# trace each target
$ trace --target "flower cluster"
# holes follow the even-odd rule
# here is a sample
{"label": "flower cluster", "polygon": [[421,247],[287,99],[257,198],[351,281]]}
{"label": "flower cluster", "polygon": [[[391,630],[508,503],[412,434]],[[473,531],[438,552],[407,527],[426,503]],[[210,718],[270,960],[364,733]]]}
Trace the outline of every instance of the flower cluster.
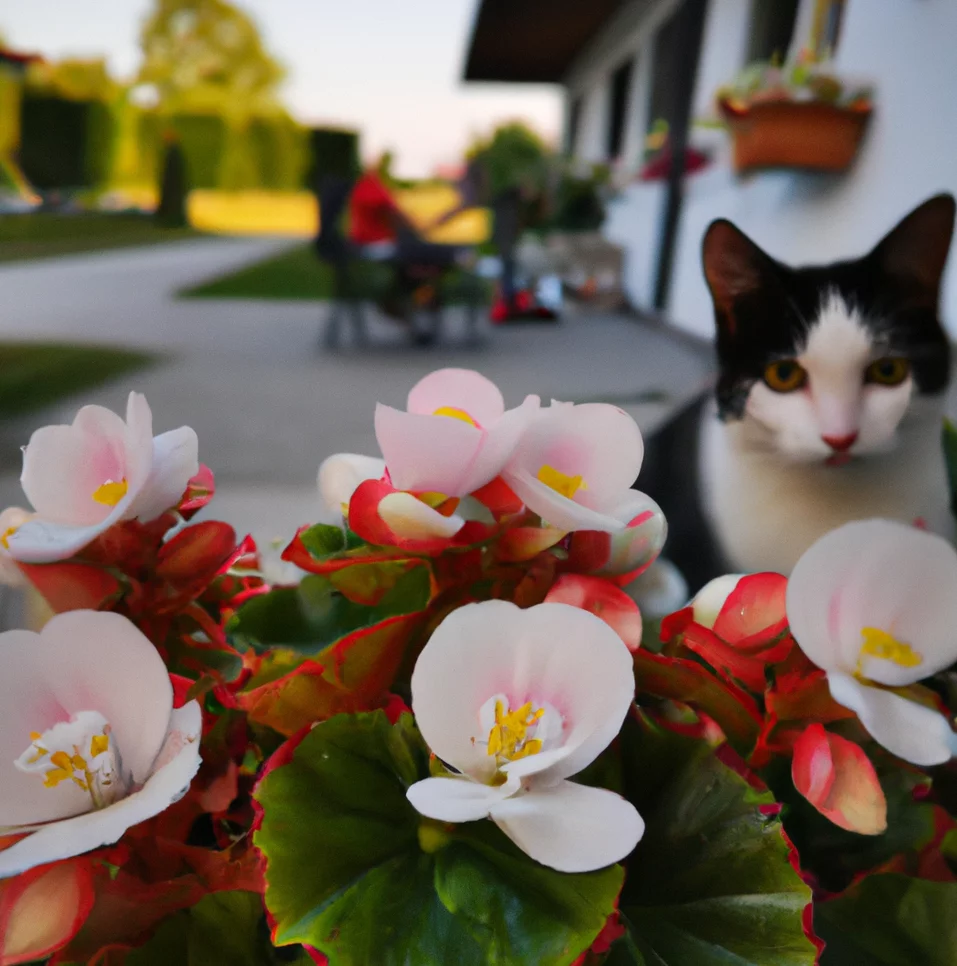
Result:
{"label": "flower cluster", "polygon": [[729,575],[713,582],[659,624],[644,621],[629,587],[662,550],[667,529],[659,507],[632,488],[644,453],[638,426],[615,406],[526,400],[509,410],[495,385],[476,372],[441,369],[412,388],[405,411],[379,405],[374,416],[380,456],[338,455],[321,462],[318,487],[333,522],[301,527],[283,553],[297,582],[268,586],[252,542],[218,521],[192,519],[213,498],[213,478],[188,427],[155,437],[145,399],[131,395],[126,420],[98,407],[82,408],[72,425],[39,429],[24,450],[23,491],[32,508],[0,514],[0,578],[43,599],[54,614],[42,627],[0,633],[0,966],[46,958],[52,964],[192,961],[197,949],[217,962],[280,963],[504,962],[556,966],[645,961],[844,966],[869,961],[854,937],[877,926],[915,962],[937,962],[956,883],[957,795],[952,777],[957,639],[957,552],[946,541],[900,523],[867,519],[833,531],[808,550],[792,574]]}

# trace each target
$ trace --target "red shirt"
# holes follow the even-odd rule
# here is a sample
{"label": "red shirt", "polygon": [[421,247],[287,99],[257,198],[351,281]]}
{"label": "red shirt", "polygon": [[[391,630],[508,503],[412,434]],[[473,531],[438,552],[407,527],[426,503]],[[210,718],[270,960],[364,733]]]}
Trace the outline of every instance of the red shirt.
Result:
{"label": "red shirt", "polygon": [[375,172],[366,172],[356,183],[351,195],[349,204],[350,220],[350,239],[359,244],[370,244],[378,242],[395,240],[396,236],[395,225],[393,216],[398,210],[396,203],[386,187]]}

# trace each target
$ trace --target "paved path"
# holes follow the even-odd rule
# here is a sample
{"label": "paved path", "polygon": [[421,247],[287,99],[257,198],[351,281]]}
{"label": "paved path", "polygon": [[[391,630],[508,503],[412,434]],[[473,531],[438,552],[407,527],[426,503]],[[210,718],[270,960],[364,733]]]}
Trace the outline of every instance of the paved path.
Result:
{"label": "paved path", "polygon": [[152,348],[168,355],[164,363],[24,419],[0,424],[0,506],[20,500],[18,449],[36,426],[70,420],[80,402],[97,402],[121,411],[130,388],[147,393],[157,431],[188,423],[199,432],[201,457],[216,473],[220,494],[211,509],[263,541],[289,534],[294,525],[315,519],[318,512],[314,486],[317,465],[324,456],[337,451],[376,452],[371,419],[376,400],[401,406],[412,383],[433,368],[450,365],[477,368],[498,383],[510,405],[532,392],[564,399],[606,399],[628,408],[647,428],[675,404],[698,390],[708,380],[709,355],[626,317],[596,314],[572,314],[561,325],[516,327],[487,331],[480,347],[467,346],[461,319],[452,318],[447,340],[428,350],[409,348],[400,329],[383,321],[374,322],[370,350],[321,351],[318,337],[327,307],[313,302],[176,299],[176,291],[265,256],[289,243],[275,240],[198,240],[155,247],[0,266],[0,339],[63,339]]}

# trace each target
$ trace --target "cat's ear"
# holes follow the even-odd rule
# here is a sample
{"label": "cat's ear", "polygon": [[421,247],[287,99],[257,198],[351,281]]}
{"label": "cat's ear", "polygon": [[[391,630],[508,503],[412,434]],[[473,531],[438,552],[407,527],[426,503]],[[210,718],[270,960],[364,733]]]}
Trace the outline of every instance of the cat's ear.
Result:
{"label": "cat's ear", "polygon": [[702,246],[702,254],[704,274],[717,310],[722,315],[730,311],[735,301],[742,296],[761,289],[777,274],[777,265],[766,253],[732,223],[724,219],[718,219],[711,224],[705,234]]}
{"label": "cat's ear", "polygon": [[870,256],[887,275],[923,289],[927,297],[936,303],[942,275],[947,261],[955,220],[955,199],[949,194],[940,194],[929,199],[910,213],[877,244]]}

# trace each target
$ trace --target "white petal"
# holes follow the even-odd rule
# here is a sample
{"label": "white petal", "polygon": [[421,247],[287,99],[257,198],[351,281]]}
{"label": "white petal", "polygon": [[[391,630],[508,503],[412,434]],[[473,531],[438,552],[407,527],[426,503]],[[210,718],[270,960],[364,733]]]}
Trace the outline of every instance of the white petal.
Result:
{"label": "white petal", "polygon": [[330,456],[321,463],[318,472],[318,486],[321,498],[326,506],[340,516],[347,510],[350,499],[358,486],[366,480],[381,480],[385,473],[385,463],[383,459],[356,454],[343,453]]}
{"label": "white petal", "polygon": [[613,792],[566,781],[546,789],[533,788],[524,794],[513,797],[493,806],[490,812],[491,819],[529,856],[542,864],[563,872],[585,872],[605,867],[626,857],[634,849],[644,832],[644,822],[632,804]]}
{"label": "white petal", "polygon": [[906,685],[935,673],[957,660],[957,552],[942,538],[903,524],[881,519],[851,522],[823,536],[800,558],[788,582],[787,611],[792,633],[809,658],[821,667],[854,673],[861,653],[863,627],[883,629],[921,655],[921,664],[905,668],[888,661],[866,660],[865,674],[872,679],[891,685]]}
{"label": "white petal", "polygon": [[490,786],[464,778],[445,778],[435,777],[422,780],[412,785],[407,791],[407,798],[419,813],[436,820],[455,823],[479,820],[487,817],[492,806],[517,791],[519,786],[515,783],[498,786]]}
{"label": "white petal", "polygon": [[609,514],[600,512],[562,495],[539,480],[524,468],[516,470],[507,470],[503,475],[507,483],[528,508],[541,517],[548,524],[564,531],[590,530],[614,533],[624,531],[626,525]]}
{"label": "white petal", "polygon": [[397,537],[405,539],[451,538],[464,526],[464,520],[456,514],[445,516],[412,495],[404,492],[389,493],[379,501],[378,508],[379,516]]}
{"label": "white petal", "polygon": [[43,731],[81,711],[99,711],[111,724],[125,770],[137,782],[145,781],[167,736],[173,697],[169,674],[156,649],[130,621],[118,614],[76,610],[51,618],[40,634],[13,630],[0,635],[0,801],[0,826],[16,826],[59,819],[89,809],[91,799],[71,782],[62,782],[54,788],[44,788],[41,778],[21,772],[12,764],[30,744],[30,733]]}
{"label": "white petal", "polygon": [[899,757],[914,764],[928,766],[942,763],[949,760],[957,749],[957,738],[945,717],[934,710],[886,690],[861,684],[851,676],[837,672],[828,672],[828,683],[834,700],[857,713],[863,726],[879,744]]}
{"label": "white petal", "polygon": [[529,395],[519,407],[506,412],[494,423],[488,427],[487,435],[472,464],[460,482],[458,489],[464,493],[471,493],[485,485],[503,472],[521,438],[539,410],[540,402],[538,397]]}
{"label": "white petal", "polygon": [[0,853],[0,878],[16,875],[34,867],[84,853],[119,840],[127,829],[163,811],[182,796],[188,788],[200,765],[199,742],[201,730],[201,711],[197,702],[193,701],[172,713],[169,742],[179,749],[174,756],[150,775],[144,786],[137,792],[104,809],[53,822],[34,832]]}
{"label": "white petal", "polygon": [[9,554],[15,559],[27,563],[46,563],[65,560],[73,556],[121,519],[123,506],[119,506],[98,524],[90,526],[71,526],[36,517],[23,524],[15,533],[8,537]]}
{"label": "white petal", "polygon": [[189,427],[183,427],[160,435],[152,440],[152,468],[148,478],[128,511],[129,516],[135,516],[146,522],[153,520],[168,510],[177,506],[187,487],[188,482],[199,470],[197,434]]}
{"label": "white petal", "polygon": [[545,603],[523,610],[509,602],[493,600],[457,608],[438,625],[418,659],[411,681],[413,710],[424,739],[436,755],[460,771],[482,779],[494,766],[486,752],[487,733],[483,732],[479,712],[491,696],[505,694],[513,710],[529,701],[548,702],[563,716],[564,730],[561,747],[516,761],[524,775],[539,770],[540,780],[557,781],[578,772],[593,760],[616,735],[634,697],[633,658],[619,636],[604,621],[588,612],[565,604]]}

